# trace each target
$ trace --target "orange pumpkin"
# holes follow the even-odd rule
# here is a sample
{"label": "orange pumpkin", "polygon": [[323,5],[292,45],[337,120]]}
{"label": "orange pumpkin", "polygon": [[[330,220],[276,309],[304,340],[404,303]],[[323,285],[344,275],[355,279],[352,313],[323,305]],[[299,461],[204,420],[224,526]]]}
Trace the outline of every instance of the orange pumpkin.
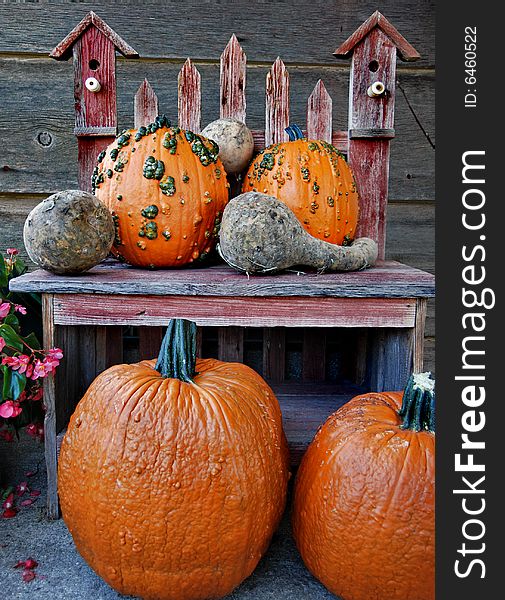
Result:
{"label": "orange pumpkin", "polygon": [[196,336],[194,323],[176,319],[169,325],[158,360],[114,366],[97,377],[79,403],[71,419],[62,444],[59,462],[59,491],[63,516],[79,551],[91,567],[117,591],[147,599],[184,600],[219,598],[227,594],[252,572],[267,548],[285,507],[288,472],[288,454],[279,405],[272,391],[259,375],[243,364],[195,359]]}
{"label": "orange pumpkin", "polygon": [[301,555],[309,570],[332,592],[344,600],[434,600],[434,471],[435,453],[433,380],[422,374],[413,376],[403,396],[400,392],[367,394],[355,398],[331,415],[317,433],[302,461],[295,484],[293,515],[293,531]]}
{"label": "orange pumpkin", "polygon": [[306,230],[313,236],[331,243],[341,245],[350,243],[354,239],[358,220],[358,194],[355,181],[351,170],[342,154],[333,146],[325,141],[303,139],[301,130],[295,125],[286,129],[290,137],[290,142],[274,144],[259,153],[252,163],[247,173],[243,187],[243,192],[255,191],[276,197],[287,205],[295,214]]}
{"label": "orange pumpkin", "polygon": [[111,210],[115,224],[116,234],[112,252],[118,258],[138,267],[179,267],[203,258],[214,248],[221,214],[228,200],[228,183],[224,168],[219,158],[217,145],[202,136],[171,126],[164,116],[160,116],[150,126],[123,131],[109,147],[99,155],[92,182],[95,195]]}

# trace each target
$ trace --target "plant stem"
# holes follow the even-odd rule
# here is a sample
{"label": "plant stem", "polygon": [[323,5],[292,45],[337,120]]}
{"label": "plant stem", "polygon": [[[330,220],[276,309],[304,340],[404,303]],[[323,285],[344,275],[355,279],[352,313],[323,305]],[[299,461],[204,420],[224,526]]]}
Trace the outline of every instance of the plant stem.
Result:
{"label": "plant stem", "polygon": [[164,378],[175,378],[189,383],[193,382],[193,379],[196,374],[196,323],[183,319],[174,319],[169,322],[165,336],[164,336],[155,368]]}
{"label": "plant stem", "polygon": [[410,377],[403,395],[402,406],[398,414],[402,419],[401,429],[410,429],[417,432],[423,430],[435,433],[435,392],[434,388],[435,382],[430,373],[414,374]]}

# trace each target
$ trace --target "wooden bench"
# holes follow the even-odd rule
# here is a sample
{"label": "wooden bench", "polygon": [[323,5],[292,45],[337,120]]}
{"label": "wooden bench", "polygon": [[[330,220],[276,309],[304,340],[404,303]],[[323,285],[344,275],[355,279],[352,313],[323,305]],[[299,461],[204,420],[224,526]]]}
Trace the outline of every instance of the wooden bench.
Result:
{"label": "wooden bench", "polygon": [[[48,475],[48,514],[55,519],[58,515],[57,478],[57,443],[79,398],[98,372],[123,360],[124,327],[139,327],[139,358],[153,358],[157,352],[163,327],[171,317],[187,317],[203,327],[218,327],[218,357],[224,360],[244,360],[244,327],[262,328],[262,372],[280,399],[293,465],[297,464],[316,430],[329,414],[359,392],[402,388],[410,372],[422,370],[426,301],[434,295],[434,278],[430,274],[396,262],[384,261],[389,153],[389,144],[394,135],[395,68],[397,51],[403,60],[414,60],[419,55],[380,13],[374,13],[335,53],[340,56],[352,55],[348,132],[333,132],[331,99],[320,81],[307,101],[307,136],[334,142],[347,155],[356,177],[361,197],[359,234],[378,240],[380,260],[374,268],[360,272],[338,274],[288,273],[275,276],[247,277],[223,265],[168,271],[145,271],[122,265],[110,259],[81,276],[58,276],[39,270],[11,281],[11,290],[43,294],[44,347],[60,346],[66,355],[55,377],[44,380],[46,455]],[[79,148],[79,182],[87,190],[97,154],[111,141],[117,125],[115,86],[115,49],[132,58],[137,53],[92,12],[51,53],[57,59],[66,59],[73,51],[75,68],[76,126]],[[266,78],[266,130],[254,132],[257,149],[285,139],[284,127],[289,124],[289,73],[278,58]],[[246,58],[234,35],[221,57],[221,116],[232,116],[245,120]],[[198,72],[188,59],[179,76],[179,126],[189,129],[200,130],[200,80]],[[325,381],[325,340],[344,335],[353,367],[341,381]],[[303,382],[286,379],[286,330],[303,327]],[[147,81],[142,84],[135,98],[135,126],[150,122],[158,112],[157,97]],[[99,79],[104,93],[92,93],[82,84],[91,74]],[[371,83],[382,81],[387,91],[378,97],[367,94]],[[201,336],[200,349],[206,344]]]}

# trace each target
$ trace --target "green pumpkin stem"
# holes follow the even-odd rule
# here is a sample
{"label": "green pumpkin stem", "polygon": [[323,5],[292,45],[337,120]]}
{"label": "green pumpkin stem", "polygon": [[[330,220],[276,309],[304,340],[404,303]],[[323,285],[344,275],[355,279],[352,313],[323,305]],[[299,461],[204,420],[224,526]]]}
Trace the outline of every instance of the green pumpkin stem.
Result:
{"label": "green pumpkin stem", "polygon": [[402,419],[401,429],[409,429],[417,432],[425,430],[435,433],[435,392],[434,387],[435,383],[430,372],[425,373],[414,374],[410,377],[404,392],[401,409],[398,414]]}
{"label": "green pumpkin stem", "polygon": [[156,363],[155,368],[164,378],[174,378],[186,382],[191,383],[196,373],[196,334],[197,328],[194,322],[183,319],[173,319],[169,323],[161,345],[160,352]]}
{"label": "green pumpkin stem", "polygon": [[285,128],[285,132],[287,133],[289,137],[289,141],[295,141],[304,138],[303,133],[299,126],[297,124],[293,124]]}

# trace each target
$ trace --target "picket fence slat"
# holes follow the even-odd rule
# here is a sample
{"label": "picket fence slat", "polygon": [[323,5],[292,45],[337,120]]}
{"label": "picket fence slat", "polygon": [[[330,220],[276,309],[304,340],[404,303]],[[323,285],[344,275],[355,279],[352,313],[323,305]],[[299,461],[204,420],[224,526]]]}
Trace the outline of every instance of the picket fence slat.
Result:
{"label": "picket fence slat", "polygon": [[178,120],[179,126],[183,129],[192,131],[198,133],[201,129],[201,77],[199,72],[194,65],[189,57],[184,64],[178,76]]}
{"label": "picket fence slat", "polygon": [[148,125],[149,123],[153,122],[158,113],[158,100],[157,96],[148,80],[144,79],[134,97],[134,127],[138,129],[139,127]]}
{"label": "picket fence slat", "polygon": [[266,79],[266,105],[265,128],[265,147],[275,143],[283,142],[288,140],[288,136],[284,129],[289,126],[289,74],[282,60],[278,57],[267,74]]}
{"label": "picket fence slat", "polygon": [[246,83],[246,68],[247,58],[234,33],[221,56],[220,61],[220,117],[237,119],[245,123],[246,119],[246,97],[245,93]]}
{"label": "picket fence slat", "polygon": [[332,144],[332,100],[321,78],[316,84],[312,93],[309,97],[307,105],[307,136],[309,139],[324,140]]}

